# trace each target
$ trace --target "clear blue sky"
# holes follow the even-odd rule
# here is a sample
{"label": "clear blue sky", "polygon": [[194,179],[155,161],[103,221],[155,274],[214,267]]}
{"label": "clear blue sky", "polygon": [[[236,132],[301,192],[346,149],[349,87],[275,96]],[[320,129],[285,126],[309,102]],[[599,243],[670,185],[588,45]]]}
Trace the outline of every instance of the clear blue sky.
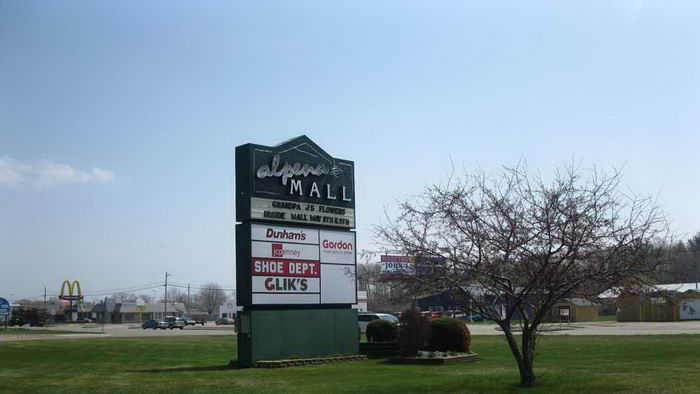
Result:
{"label": "clear blue sky", "polygon": [[233,188],[235,145],[251,142],[269,145],[305,133],[330,153],[356,162],[358,240],[361,248],[372,248],[371,228],[395,202],[420,191],[424,185],[444,179],[453,161],[460,166],[490,170],[524,159],[544,173],[575,158],[586,165],[625,166],[624,188],[658,197],[681,238],[699,231],[700,161],[700,4],[696,1],[383,1],[324,2],[316,1],[187,2],[41,2],[0,0],[0,296],[22,297],[57,291],[63,279],[80,279],[86,293],[161,281],[167,269],[179,283],[234,285]]}

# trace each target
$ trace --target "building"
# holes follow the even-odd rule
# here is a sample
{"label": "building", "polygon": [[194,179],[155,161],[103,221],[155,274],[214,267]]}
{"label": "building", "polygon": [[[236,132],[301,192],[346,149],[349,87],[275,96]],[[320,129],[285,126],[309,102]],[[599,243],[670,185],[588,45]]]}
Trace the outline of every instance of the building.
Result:
{"label": "building", "polygon": [[229,317],[230,318],[235,318],[237,311],[236,296],[234,291],[233,296],[229,297],[224,303],[219,306],[219,318]]}
{"label": "building", "polygon": [[598,306],[587,300],[582,298],[569,298],[555,304],[550,311],[549,320],[553,322],[579,322],[594,321],[598,319]]}
{"label": "building", "polygon": [[351,308],[357,309],[358,312],[367,312],[368,310],[367,306],[368,300],[367,295],[367,291],[357,291],[357,304],[353,304]]}
{"label": "building", "polygon": [[99,303],[93,307],[91,313],[92,317],[102,322],[106,315],[106,321],[113,323],[139,323],[151,319],[162,319],[167,316],[173,316],[180,317],[186,315],[187,311],[183,303],[168,303],[167,307],[162,303],[145,303],[139,306],[136,302],[128,303],[117,303],[108,300],[105,307],[105,303]]}
{"label": "building", "polygon": [[52,298],[44,302],[43,300],[39,301],[25,300],[19,300],[12,308],[22,308],[26,310],[37,309],[35,310],[45,311],[48,319],[52,321],[66,321],[73,320],[73,321],[90,317],[92,308],[94,307],[94,304],[87,302],[74,303],[72,317],[69,309],[69,303],[64,301]]}
{"label": "building", "polygon": [[650,293],[641,295],[631,294],[624,294],[617,297],[617,321],[621,322],[634,321],[669,321],[692,320],[700,319],[700,291],[692,290],[687,290],[682,292],[671,290],[658,290]]}

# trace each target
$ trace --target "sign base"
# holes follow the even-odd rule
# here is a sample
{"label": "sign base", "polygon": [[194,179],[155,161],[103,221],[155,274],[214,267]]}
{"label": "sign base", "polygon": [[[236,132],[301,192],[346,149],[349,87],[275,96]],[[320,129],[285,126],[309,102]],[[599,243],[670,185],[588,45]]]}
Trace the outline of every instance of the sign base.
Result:
{"label": "sign base", "polygon": [[297,358],[310,358],[334,355],[357,355],[359,351],[359,334],[356,309],[285,309],[281,310],[246,310],[239,312],[238,345],[238,367],[254,367],[258,361]]}

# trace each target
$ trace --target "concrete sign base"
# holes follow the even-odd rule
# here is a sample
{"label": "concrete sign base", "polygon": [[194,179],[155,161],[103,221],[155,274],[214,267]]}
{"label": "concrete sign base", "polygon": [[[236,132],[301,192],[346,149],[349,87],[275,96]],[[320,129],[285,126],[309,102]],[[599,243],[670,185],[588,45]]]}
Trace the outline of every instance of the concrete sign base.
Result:
{"label": "concrete sign base", "polygon": [[359,339],[356,309],[302,309],[268,310],[249,310],[239,312],[238,355],[238,366],[251,367],[261,360],[276,360],[294,358],[309,358],[333,355],[356,355],[359,351]]}

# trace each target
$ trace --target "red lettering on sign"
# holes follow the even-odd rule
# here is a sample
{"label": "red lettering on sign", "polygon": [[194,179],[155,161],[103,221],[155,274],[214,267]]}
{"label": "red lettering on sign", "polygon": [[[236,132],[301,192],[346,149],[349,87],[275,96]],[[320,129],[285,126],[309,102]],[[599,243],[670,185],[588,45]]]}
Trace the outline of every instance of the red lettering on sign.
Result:
{"label": "red lettering on sign", "polygon": [[322,244],[324,248],[328,249],[349,250],[349,251],[353,250],[353,244],[348,242],[341,241],[337,241],[335,242],[327,240],[323,240]]}
{"label": "red lettering on sign", "polygon": [[266,238],[281,239],[291,240],[296,241],[304,241],[306,238],[306,234],[302,231],[298,232],[285,230],[280,231],[276,231],[272,228],[268,228],[266,232]]}
{"label": "red lettering on sign", "polygon": [[276,276],[299,277],[320,277],[320,262],[316,261],[298,260],[273,259],[267,258],[253,258],[251,266],[252,275],[257,276]]}

